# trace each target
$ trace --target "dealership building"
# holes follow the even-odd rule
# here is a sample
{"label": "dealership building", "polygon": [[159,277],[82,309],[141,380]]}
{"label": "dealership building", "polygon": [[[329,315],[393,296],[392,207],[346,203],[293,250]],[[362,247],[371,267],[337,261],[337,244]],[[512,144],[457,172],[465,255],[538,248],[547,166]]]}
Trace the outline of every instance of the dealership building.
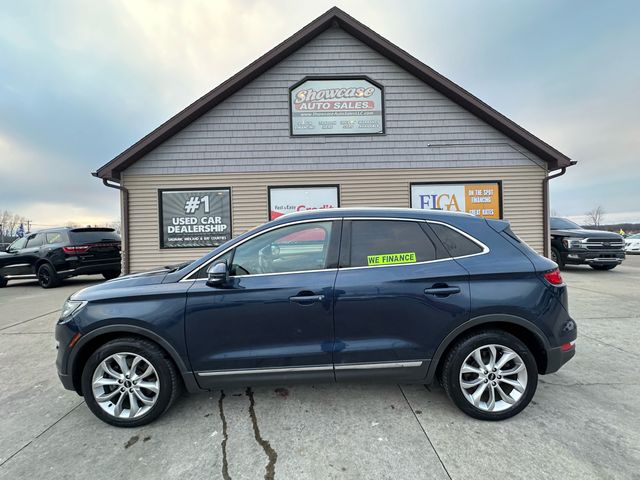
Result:
{"label": "dealership building", "polygon": [[336,207],[392,207],[437,208],[508,220],[517,234],[539,253],[548,253],[548,182],[575,162],[336,7],[333,8],[183,110],[94,173],[121,193],[125,272],[132,272],[197,258],[224,241],[280,215],[297,210]]}

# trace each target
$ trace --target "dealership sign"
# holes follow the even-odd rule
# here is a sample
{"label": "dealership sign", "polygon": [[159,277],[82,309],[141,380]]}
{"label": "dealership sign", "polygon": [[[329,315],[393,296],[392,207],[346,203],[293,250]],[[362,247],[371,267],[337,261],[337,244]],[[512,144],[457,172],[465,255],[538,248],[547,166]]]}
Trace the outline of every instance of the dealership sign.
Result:
{"label": "dealership sign", "polygon": [[204,188],[193,190],[159,190],[159,198],[160,248],[179,248],[212,247],[219,245],[231,238],[231,213],[230,192],[229,188],[209,189]]}
{"label": "dealership sign", "polygon": [[291,88],[290,95],[291,135],[328,135],[351,134],[384,134],[383,102],[383,92],[381,87],[364,78],[335,78],[331,79],[307,79]]}
{"label": "dealership sign", "polygon": [[337,186],[317,186],[313,187],[269,187],[269,219],[272,220],[286,214],[301,211],[334,208],[339,207],[339,195]]}
{"label": "dealership sign", "polygon": [[419,209],[429,209],[469,213],[480,217],[496,219],[502,218],[501,182],[497,181],[487,182],[449,183],[424,183],[411,185],[411,207]]}

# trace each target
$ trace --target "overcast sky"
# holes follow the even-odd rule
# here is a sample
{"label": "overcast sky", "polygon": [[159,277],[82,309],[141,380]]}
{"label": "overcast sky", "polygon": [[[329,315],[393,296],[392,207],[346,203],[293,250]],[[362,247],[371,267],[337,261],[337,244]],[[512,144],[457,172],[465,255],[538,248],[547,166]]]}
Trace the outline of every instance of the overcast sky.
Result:
{"label": "overcast sky", "polygon": [[26,215],[38,227],[72,222],[90,224],[115,220],[119,214],[119,196],[89,174],[195,100],[335,4],[578,162],[563,178],[551,181],[552,208],[557,214],[578,217],[599,204],[607,213],[605,221],[640,221],[640,53],[640,2],[484,0],[427,2],[351,1],[322,2],[230,0],[226,1],[34,1],[4,2],[0,12],[0,208]]}

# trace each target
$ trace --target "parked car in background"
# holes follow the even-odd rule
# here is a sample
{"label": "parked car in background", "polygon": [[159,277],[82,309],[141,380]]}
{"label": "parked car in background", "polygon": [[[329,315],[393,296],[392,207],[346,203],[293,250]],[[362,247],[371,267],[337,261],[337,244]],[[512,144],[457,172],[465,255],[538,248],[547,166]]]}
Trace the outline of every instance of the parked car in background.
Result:
{"label": "parked car in background", "polygon": [[588,230],[565,218],[551,217],[550,221],[551,237],[551,258],[558,264],[561,269],[568,264],[577,265],[586,264],[597,270],[611,270],[621,263],[625,257],[625,242],[622,236],[616,233],[599,230]]}
{"label": "parked car in background", "polygon": [[625,252],[628,254],[640,254],[640,234],[634,234],[629,236],[624,239],[625,243]]}
{"label": "parked car in background", "polygon": [[9,245],[4,252],[0,252],[0,287],[5,287],[10,280],[35,278],[43,288],[51,288],[57,286],[66,278],[81,275],[102,274],[107,280],[119,277],[121,270],[121,238],[112,228],[54,228],[28,234]]}
{"label": "parked car in background", "polygon": [[555,372],[575,354],[576,327],[567,310],[567,289],[555,264],[532,250],[511,231],[508,222],[440,211],[408,209],[330,209],[288,214],[231,240],[191,264],[127,276],[81,290],[67,299],[56,327],[58,375],[64,386],[81,394],[95,416],[114,426],[133,427],[150,423],[168,409],[184,386],[188,391],[211,390],[230,385],[328,381],[378,380],[427,384],[439,379],[451,400],[468,415],[485,420],[502,420],[517,414],[529,404],[537,387],[538,375]]}

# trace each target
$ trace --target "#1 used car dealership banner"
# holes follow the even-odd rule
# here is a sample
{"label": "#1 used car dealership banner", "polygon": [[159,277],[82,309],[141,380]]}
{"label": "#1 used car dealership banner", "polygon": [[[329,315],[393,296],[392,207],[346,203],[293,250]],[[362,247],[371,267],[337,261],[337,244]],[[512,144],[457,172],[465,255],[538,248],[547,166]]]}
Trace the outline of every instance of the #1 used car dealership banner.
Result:
{"label": "#1 used car dealership banner", "polygon": [[231,238],[231,218],[230,191],[227,187],[218,189],[176,190],[159,190],[160,218],[160,248],[178,248],[211,247],[219,245]]}
{"label": "#1 used car dealership banner", "polygon": [[339,207],[338,186],[320,186],[318,187],[269,187],[269,219],[272,220],[288,213],[299,211],[333,208]]}
{"label": "#1 used car dealership banner", "polygon": [[384,132],[383,109],[383,93],[381,88],[365,78],[338,78],[334,79],[309,79],[293,87],[290,92],[291,110],[291,135],[328,135],[351,134],[380,134]]}
{"label": "#1 used car dealership banner", "polygon": [[424,183],[411,185],[411,207],[419,209],[433,209],[458,212],[464,212],[485,218],[498,219],[502,218],[501,183],[497,181],[487,182],[449,183]]}

